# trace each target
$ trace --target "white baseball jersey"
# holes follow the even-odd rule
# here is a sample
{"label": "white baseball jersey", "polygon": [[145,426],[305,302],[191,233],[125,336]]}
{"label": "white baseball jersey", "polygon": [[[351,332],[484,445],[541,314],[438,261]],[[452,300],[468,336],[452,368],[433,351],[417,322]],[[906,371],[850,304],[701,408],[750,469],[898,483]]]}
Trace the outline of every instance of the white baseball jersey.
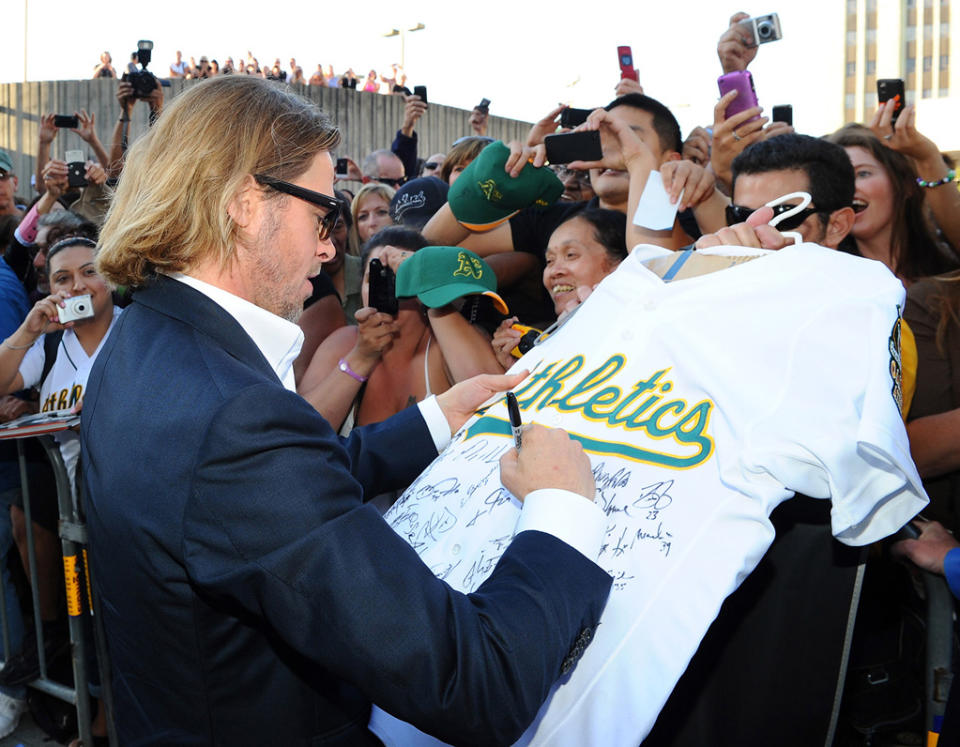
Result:
{"label": "white baseball jersey", "polygon": [[[110,328],[92,355],[87,355],[72,329],[64,330],[55,361],[40,389],[40,412],[69,411],[81,400],[91,368],[122,309],[115,307]],[[40,382],[45,360],[43,340],[42,335],[27,352],[19,368],[26,389],[35,386]],[[58,443],[72,486],[75,481],[76,466],[80,452],[79,435],[71,429],[53,434]]]}
{"label": "white baseball jersey", "polygon": [[[642,742],[724,600],[757,565],[775,536],[768,514],[796,492],[832,500],[832,531],[842,543],[868,544],[897,530],[927,503],[911,457],[896,398],[899,394],[897,333],[904,292],[900,282],[882,264],[806,243],[774,252],[726,247],[713,253],[761,256],[717,272],[667,283],[640,263],[655,249],[638,249],[606,278],[565,326],[525,356],[516,367],[533,371],[516,390],[524,421],[564,428],[583,443],[596,477],[597,499],[609,519],[598,563],[614,577],[613,590],[594,637],[575,669],[558,683],[519,744],[634,746]],[[487,577],[512,536],[521,505],[500,484],[498,459],[512,444],[505,405],[500,398],[471,419],[446,449],[389,511],[386,518],[441,579],[468,593]],[[435,741],[377,711],[370,725],[387,745],[431,744]]]}

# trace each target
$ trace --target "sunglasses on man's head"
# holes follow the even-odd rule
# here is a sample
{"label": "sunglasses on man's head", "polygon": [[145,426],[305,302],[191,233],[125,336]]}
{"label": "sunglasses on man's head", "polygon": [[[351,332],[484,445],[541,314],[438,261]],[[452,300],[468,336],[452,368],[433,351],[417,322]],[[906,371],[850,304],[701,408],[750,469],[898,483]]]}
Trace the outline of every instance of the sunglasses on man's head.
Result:
{"label": "sunglasses on man's head", "polygon": [[259,184],[300,199],[318,207],[327,208],[327,213],[320,219],[318,227],[318,241],[328,241],[339,218],[340,210],[340,204],[335,198],[267,175],[255,174],[254,178]]}
{"label": "sunglasses on man's head", "polygon": [[[778,231],[788,231],[796,229],[810,216],[818,213],[829,212],[818,208],[808,208],[798,212],[794,215],[785,218],[776,225]],[[727,226],[745,222],[749,216],[760,208],[752,208],[736,205],[727,205],[725,210]],[[795,209],[798,205],[786,204],[781,204],[772,207],[775,217]]]}

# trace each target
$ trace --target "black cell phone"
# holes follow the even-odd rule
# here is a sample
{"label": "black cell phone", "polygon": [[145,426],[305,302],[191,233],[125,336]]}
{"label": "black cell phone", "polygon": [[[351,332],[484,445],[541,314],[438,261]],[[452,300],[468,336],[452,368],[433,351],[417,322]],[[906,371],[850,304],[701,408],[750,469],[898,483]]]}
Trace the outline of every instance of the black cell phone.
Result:
{"label": "black cell phone", "polygon": [[71,187],[84,187],[88,185],[85,175],[85,170],[86,164],[82,161],[75,161],[68,163],[68,185]]}
{"label": "black cell phone", "polygon": [[773,107],[772,114],[772,121],[777,122],[783,122],[789,125],[793,126],[793,116],[792,105],[777,105]]}
{"label": "black cell phone", "polygon": [[568,163],[574,161],[596,161],[603,158],[599,131],[591,130],[589,131],[565,133],[545,136],[545,142],[547,160],[552,164]]}
{"label": "black cell phone", "polygon": [[398,303],[395,292],[395,274],[391,268],[382,264],[378,257],[370,260],[369,269],[368,301],[370,306],[381,312],[396,316],[398,312]]}
{"label": "black cell phone", "polygon": [[348,159],[344,158],[337,158],[336,165],[335,174],[340,177],[346,177],[348,173]]}
{"label": "black cell phone", "polygon": [[560,126],[566,128],[574,128],[585,122],[592,110],[567,107],[561,113]]}
{"label": "black cell phone", "polygon": [[892,116],[892,123],[896,123],[899,116],[905,105],[905,94],[904,81],[901,79],[877,79],[877,86],[878,102],[883,103],[891,99],[898,99]]}
{"label": "black cell phone", "polygon": [[428,103],[427,92],[427,86],[415,86],[413,91],[414,95],[418,96],[424,103]]}
{"label": "black cell phone", "polygon": [[489,111],[490,100],[486,98],[483,98],[476,108],[480,111],[484,113],[488,113]]}
{"label": "black cell phone", "polygon": [[77,115],[54,115],[54,126],[58,128],[70,128],[75,129],[79,127],[79,121]]}

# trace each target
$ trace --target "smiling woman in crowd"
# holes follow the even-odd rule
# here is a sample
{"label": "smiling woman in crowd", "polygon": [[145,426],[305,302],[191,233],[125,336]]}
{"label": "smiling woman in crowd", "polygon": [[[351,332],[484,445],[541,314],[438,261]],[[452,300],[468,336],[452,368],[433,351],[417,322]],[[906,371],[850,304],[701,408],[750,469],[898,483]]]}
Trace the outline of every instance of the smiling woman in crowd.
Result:
{"label": "smiling woman in crowd", "polygon": [[[579,288],[592,288],[617,268],[627,254],[625,243],[626,219],[622,212],[602,209],[589,209],[575,214],[557,227],[549,239],[542,278],[557,315],[572,309],[580,303]],[[495,332],[492,345],[498,361],[505,371],[517,361],[511,354],[524,333],[510,326],[518,321],[515,316],[505,320]]]}

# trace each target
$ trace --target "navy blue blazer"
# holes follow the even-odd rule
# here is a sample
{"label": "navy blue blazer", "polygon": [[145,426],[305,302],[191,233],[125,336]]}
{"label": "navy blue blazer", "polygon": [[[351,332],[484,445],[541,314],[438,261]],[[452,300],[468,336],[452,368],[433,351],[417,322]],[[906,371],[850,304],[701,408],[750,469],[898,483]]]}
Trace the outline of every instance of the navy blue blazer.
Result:
{"label": "navy blue blazer", "polygon": [[206,296],[170,278],[161,277],[135,295],[99,355],[88,384],[81,424],[93,576],[101,598],[112,664],[117,729],[122,744],[329,744],[358,745],[373,738],[366,729],[370,701],[446,741],[482,744],[510,743],[532,720],[572,647],[578,654],[600,614],[610,587],[610,576],[567,545],[545,533],[530,531],[518,535],[487,582],[473,595],[458,594],[434,576],[363,498],[409,484],[437,453],[419,411],[413,407],[380,425],[358,429],[343,443],[305,400],[284,388],[242,326]]}

